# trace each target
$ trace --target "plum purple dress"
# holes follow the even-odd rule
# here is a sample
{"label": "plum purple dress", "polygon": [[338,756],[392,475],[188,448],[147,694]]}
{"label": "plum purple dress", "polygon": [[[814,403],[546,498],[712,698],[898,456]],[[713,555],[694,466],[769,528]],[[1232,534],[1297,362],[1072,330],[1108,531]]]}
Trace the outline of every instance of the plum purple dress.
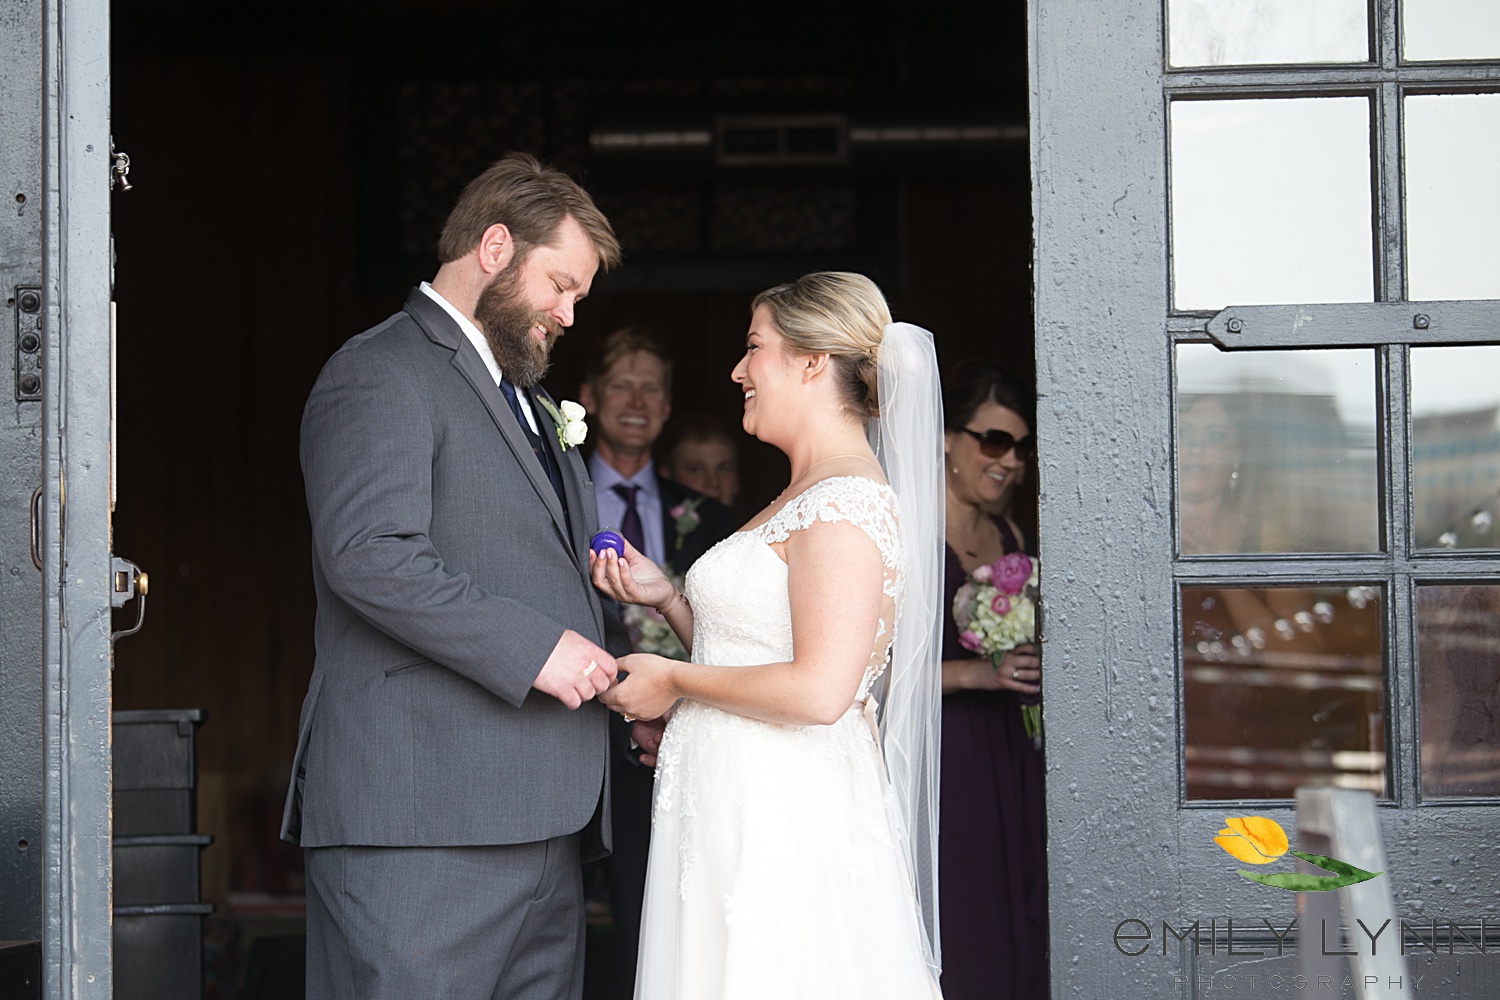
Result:
{"label": "plum purple dress", "polygon": [[[940,984],[946,1000],[1044,1000],[1048,995],[1048,945],[1045,828],[1042,757],[1023,728],[1019,695],[1010,691],[964,691],[943,696],[939,838],[939,896],[943,971]],[[966,576],[952,548],[946,551],[944,660],[976,657],[960,645],[951,610],[954,597]],[[1006,553],[1020,547],[1006,522],[997,520]]]}

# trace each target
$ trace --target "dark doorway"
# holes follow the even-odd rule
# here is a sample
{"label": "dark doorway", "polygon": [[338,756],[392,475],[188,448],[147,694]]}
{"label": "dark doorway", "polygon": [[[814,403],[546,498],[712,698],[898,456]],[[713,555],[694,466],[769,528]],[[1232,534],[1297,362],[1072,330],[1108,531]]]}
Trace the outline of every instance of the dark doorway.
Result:
{"label": "dark doorway", "polygon": [[[281,926],[276,900],[300,892],[299,853],[276,839],[282,793],[313,653],[309,543],[296,446],[301,407],[319,367],[341,342],[397,309],[409,286],[433,274],[436,230],[462,183],[503,152],[524,148],[578,176],[615,223],[627,251],[624,266],[597,281],[546,382],[555,394],[573,398],[590,346],[627,322],[650,327],[678,357],[674,408],[738,423],[739,402],[726,377],[741,350],[750,296],[768,286],[820,267],[863,270],[885,287],[897,317],[933,329],[944,364],[979,355],[1032,375],[1025,7],[972,0],[905,6],[870,2],[647,4],[600,0],[528,6],[471,1],[152,4],[123,0],[114,7],[114,137],[132,159],[134,190],[115,200],[119,318],[119,493],[115,544],[153,574],[148,626],[117,648],[116,708],[203,708],[199,737],[199,829],[216,837],[204,856],[204,896],[248,917],[223,933],[273,936]],[[745,513],[772,497],[786,482],[780,455],[746,439]]]}

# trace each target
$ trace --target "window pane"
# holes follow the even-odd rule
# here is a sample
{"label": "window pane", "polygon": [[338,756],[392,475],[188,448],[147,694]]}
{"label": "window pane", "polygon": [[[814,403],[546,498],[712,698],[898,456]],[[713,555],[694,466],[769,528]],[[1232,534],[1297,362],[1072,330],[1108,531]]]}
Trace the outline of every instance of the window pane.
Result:
{"label": "window pane", "polygon": [[1383,702],[1382,590],[1372,585],[1345,589],[1322,587],[1232,588],[1184,587],[1182,592],[1185,776],[1188,799],[1289,798],[1303,784],[1329,784],[1387,795]]}
{"label": "window pane", "polygon": [[1366,302],[1373,300],[1373,255],[1369,101],[1355,97],[1173,102],[1171,109],[1171,159],[1172,262],[1175,307],[1184,310],[1217,310],[1225,306],[1285,303]]}
{"label": "window pane", "polygon": [[1272,552],[1370,552],[1379,550],[1375,359],[1371,349],[1225,352],[1209,344],[1182,344],[1177,347],[1177,400],[1178,521],[1183,555]]}
{"label": "window pane", "polygon": [[1500,548],[1500,533],[1494,522],[1500,515],[1500,346],[1413,348],[1410,355],[1411,435],[1414,541],[1417,548]]}
{"label": "window pane", "polygon": [[1493,0],[1402,0],[1403,55],[1408,60],[1443,60],[1500,58],[1500,5]]}
{"label": "window pane", "polygon": [[1404,99],[1404,146],[1409,299],[1416,300],[1500,298],[1500,245],[1495,235],[1500,226],[1500,94],[1416,95]]}
{"label": "window pane", "polygon": [[1333,63],[1368,62],[1369,56],[1366,0],[1169,0],[1170,60],[1172,66],[1206,66],[1324,62]]}
{"label": "window pane", "polygon": [[1420,771],[1423,796],[1500,796],[1500,587],[1492,586],[1418,586],[1417,591],[1417,619],[1420,707]]}

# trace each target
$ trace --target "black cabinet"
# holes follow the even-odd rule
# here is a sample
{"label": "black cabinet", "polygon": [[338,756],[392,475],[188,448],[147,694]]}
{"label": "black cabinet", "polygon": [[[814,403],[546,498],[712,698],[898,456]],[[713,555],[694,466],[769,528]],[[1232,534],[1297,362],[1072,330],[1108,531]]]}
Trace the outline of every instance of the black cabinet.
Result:
{"label": "black cabinet", "polygon": [[195,787],[196,783],[195,733],[204,716],[199,709],[116,712],[113,716],[114,820],[113,858],[114,870],[114,997],[118,1000],[199,1000],[202,995],[203,919],[213,907],[200,902],[200,852],[212,839],[196,833]]}
{"label": "black cabinet", "polygon": [[0,941],[0,998],[7,1000],[39,1000],[41,993],[41,953],[39,941]]}

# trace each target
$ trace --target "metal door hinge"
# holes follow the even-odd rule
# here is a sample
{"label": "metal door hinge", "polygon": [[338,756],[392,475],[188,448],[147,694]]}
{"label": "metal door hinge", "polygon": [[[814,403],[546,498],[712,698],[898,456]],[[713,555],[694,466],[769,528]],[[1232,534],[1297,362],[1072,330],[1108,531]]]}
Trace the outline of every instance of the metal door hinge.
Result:
{"label": "metal door hinge", "polygon": [[42,397],[41,349],[42,345],[42,289],[38,286],[17,286],[13,297],[16,373],[15,393],[17,402],[40,401]]}

